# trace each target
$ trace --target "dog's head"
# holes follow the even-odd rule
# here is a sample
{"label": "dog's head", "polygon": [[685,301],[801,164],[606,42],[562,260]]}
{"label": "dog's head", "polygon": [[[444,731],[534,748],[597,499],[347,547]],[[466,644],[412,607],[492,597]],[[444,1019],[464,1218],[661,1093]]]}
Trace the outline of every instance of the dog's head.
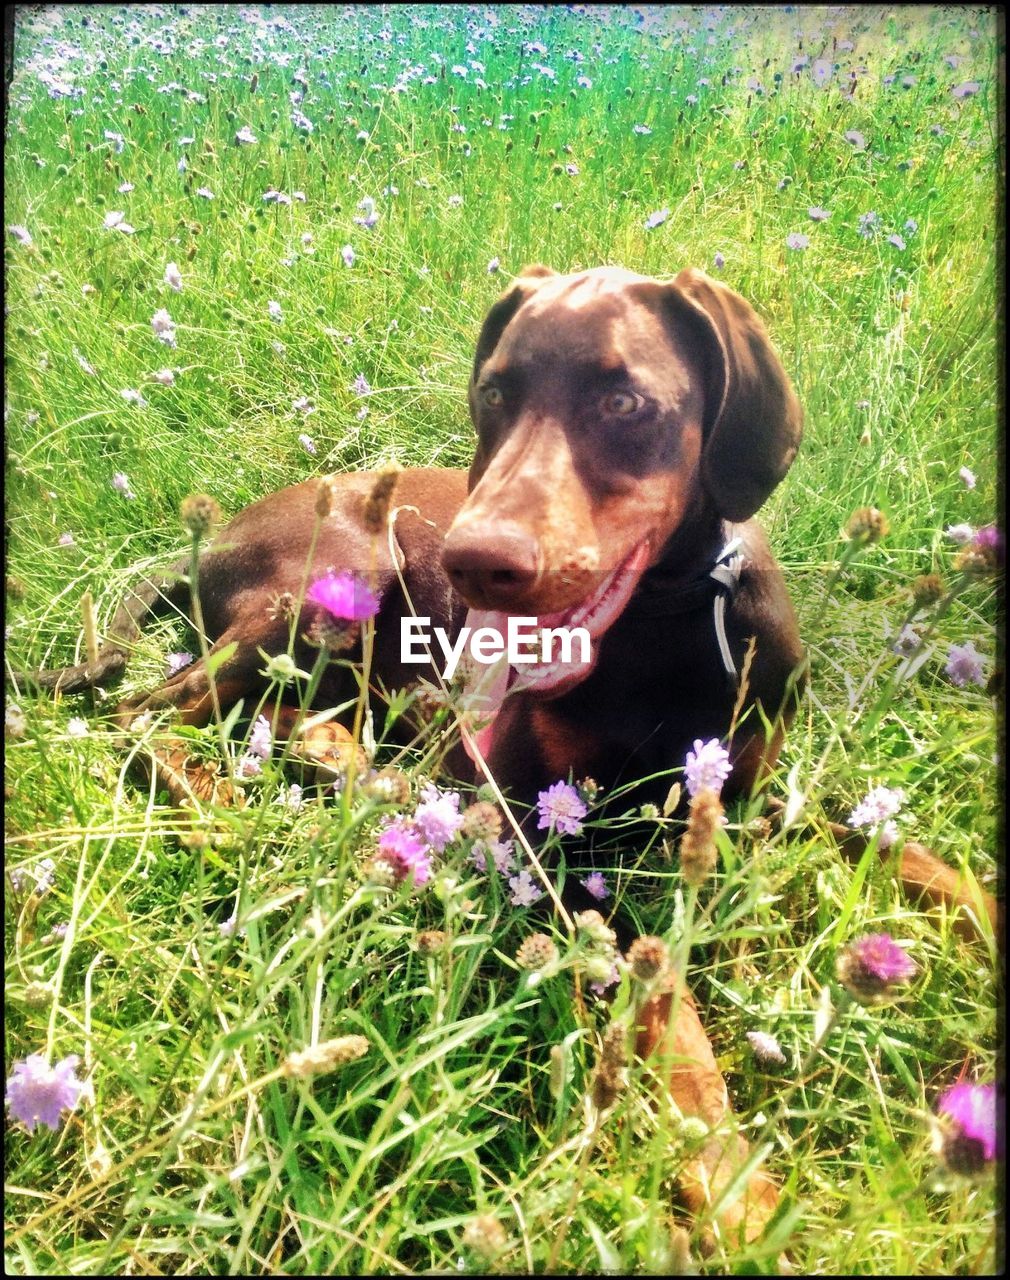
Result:
{"label": "dog's head", "polygon": [[800,445],[801,409],[758,316],[740,296],[694,269],[664,283],[615,267],[565,275],[530,267],[491,309],[480,332],[468,395],[478,439],[468,495],[446,538],[443,564],[461,595],[474,607],[586,626],[596,636],[620,613],[640,577],[682,523],[706,508],[734,521],[750,517],[784,476]]}

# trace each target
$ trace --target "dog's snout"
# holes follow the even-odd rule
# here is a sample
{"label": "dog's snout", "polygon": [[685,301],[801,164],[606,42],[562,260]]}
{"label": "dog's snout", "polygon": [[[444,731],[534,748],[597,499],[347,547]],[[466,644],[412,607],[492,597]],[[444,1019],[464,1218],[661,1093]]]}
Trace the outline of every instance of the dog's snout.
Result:
{"label": "dog's snout", "polygon": [[505,608],[528,592],[538,576],[538,549],[536,539],[517,529],[511,530],[474,523],[451,531],[447,536],[442,555],[442,565],[458,592],[470,603],[480,607]]}

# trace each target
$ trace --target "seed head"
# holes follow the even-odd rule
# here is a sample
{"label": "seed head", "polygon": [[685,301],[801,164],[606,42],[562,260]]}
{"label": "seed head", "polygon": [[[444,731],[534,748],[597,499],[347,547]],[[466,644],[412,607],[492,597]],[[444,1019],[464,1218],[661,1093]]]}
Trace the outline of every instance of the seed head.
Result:
{"label": "seed head", "polygon": [[214,526],[220,522],[221,516],[220,508],[215,500],[207,495],[200,494],[187,496],[181,504],[180,514],[183,525],[194,538],[206,536]]}
{"label": "seed head", "polygon": [[410,800],[410,785],[407,776],[395,766],[387,766],[370,775],[362,785],[362,791],[368,798],[381,803],[387,803],[402,807]]}
{"label": "seed head", "polygon": [[911,590],[914,603],[921,608],[933,605],[942,597],[944,589],[942,580],[937,573],[920,575],[915,578],[911,586]]}
{"label": "seed head", "polygon": [[507,1242],[506,1232],[498,1220],[492,1214],[481,1214],[470,1220],[464,1230],[462,1239],[464,1246],[486,1260],[491,1261],[501,1253]]}
{"label": "seed head", "polygon": [[854,999],[866,1006],[883,1003],[894,996],[897,989],[915,976],[918,968],[905,951],[887,934],[864,935],[846,947],[838,955],[836,965],[838,979]]}
{"label": "seed head", "polygon": [[304,1077],[331,1072],[340,1066],[362,1057],[369,1050],[369,1042],[365,1037],[358,1035],[346,1035],[289,1054],[283,1065],[284,1074],[288,1076]]}
{"label": "seed head", "polygon": [[628,950],[627,957],[633,976],[643,982],[650,981],[665,969],[669,962],[669,950],[664,940],[656,936],[643,936],[635,939]]}
{"label": "seed head", "polygon": [[591,1092],[592,1102],[601,1113],[615,1103],[626,1084],[626,1027],[621,1022],[613,1022],[608,1028],[604,1036],[596,1070],[593,1077]]}
{"label": "seed head", "polygon": [[516,952],[516,961],[521,968],[528,971],[539,971],[547,968],[555,963],[558,958],[558,949],[550,937],[542,933],[535,933],[526,938]]}
{"label": "seed head", "polygon": [[393,493],[399,477],[400,469],[396,463],[390,463],[379,472],[364,506],[362,519],[366,530],[373,535],[385,532]]}
{"label": "seed head", "polygon": [[449,941],[449,935],[443,930],[426,930],[418,932],[415,938],[415,948],[421,955],[434,955],[445,949]]}
{"label": "seed head", "polygon": [[704,883],[717,866],[717,851],[715,843],[715,835],[722,825],[723,809],[718,793],[706,787],[691,798],[688,824],[680,844],[680,858],[681,872],[687,884],[696,887]]}
{"label": "seed head", "polygon": [[868,545],[878,541],[889,533],[889,523],[885,514],[875,507],[864,507],[856,510],[850,517],[845,527],[845,533],[848,538],[861,544]]}
{"label": "seed head", "polygon": [[574,922],[579,930],[584,932],[590,942],[595,945],[613,948],[616,943],[616,933],[606,925],[601,915],[598,911],[592,909],[575,914]]}
{"label": "seed head", "polygon": [[463,815],[462,835],[482,840],[497,840],[502,831],[502,815],[495,805],[485,801],[478,801],[467,808]]}

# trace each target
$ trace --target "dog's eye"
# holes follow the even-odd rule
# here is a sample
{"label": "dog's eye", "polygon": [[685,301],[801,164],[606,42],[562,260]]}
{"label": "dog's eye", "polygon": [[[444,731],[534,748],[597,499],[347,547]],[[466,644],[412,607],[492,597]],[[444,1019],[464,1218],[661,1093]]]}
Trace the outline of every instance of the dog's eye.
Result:
{"label": "dog's eye", "polygon": [[642,401],[641,397],[631,392],[625,391],[610,392],[603,398],[602,405],[604,412],[613,416],[628,416],[634,413],[640,408]]}
{"label": "dog's eye", "polygon": [[482,398],[485,405],[492,408],[498,408],[502,406],[504,402],[504,396],[500,388],[493,386],[488,386],[482,392]]}

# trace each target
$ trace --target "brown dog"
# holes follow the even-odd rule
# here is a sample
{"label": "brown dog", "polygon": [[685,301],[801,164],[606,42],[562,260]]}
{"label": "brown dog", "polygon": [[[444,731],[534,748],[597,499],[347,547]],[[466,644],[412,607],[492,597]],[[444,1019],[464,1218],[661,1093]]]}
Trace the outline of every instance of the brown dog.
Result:
{"label": "brown dog", "polygon": [[[365,573],[380,594],[372,672],[386,690],[405,687],[432,672],[403,661],[400,621],[411,609],[455,639],[464,625],[505,628],[508,616],[526,615],[552,627],[582,627],[591,639],[589,661],[551,660],[502,668],[485,692],[485,726],[468,742],[507,795],[526,804],[558,778],[592,776],[605,790],[649,777],[638,798],[661,801],[695,739],[731,738],[733,771],[723,794],[749,792],[774,762],[795,705],[803,661],[793,610],[763,534],[751,518],[788,470],[799,445],[803,415],[756,313],[737,294],[691,269],[664,283],[613,267],[560,276],[539,266],[527,270],[491,309],[479,336],[468,398],[479,441],[470,473],[420,469],[399,474],[391,539],[369,534],[364,517],[376,475],[334,477],[321,519],[319,480],[283,490],[243,510],[221,531],[200,562],[199,595],[212,652],[231,650],[214,677],[222,708],[262,691],[263,655],[286,651],[292,624],[283,603],[300,597],[313,544],[313,576],[332,568]],[[671,1092],[682,1109],[719,1127],[729,1112],[724,1083],[689,997],[684,992],[657,996],[642,1014],[641,1056],[673,1041]],[[142,615],[162,597],[184,603],[189,587],[177,577],[170,585],[146,583],[122,606],[96,664],[41,675],[37,682],[71,691],[100,682],[122,667]],[[199,660],[149,695],[123,703],[118,716],[126,726],[141,712],[172,707],[187,724],[206,724],[213,711],[206,665]],[[688,1198],[699,1210],[716,1198],[747,1151],[744,1141],[712,1141],[684,1178]],[[720,1224],[756,1233],[776,1203],[775,1185],[760,1172],[750,1178],[746,1199],[719,1212]],[[354,694],[345,668],[333,665],[324,676],[315,705],[332,706]],[[948,877],[940,897],[967,900],[951,871],[931,858],[916,887]],[[304,606],[296,630],[299,646],[316,609]],[[449,761],[459,776],[474,772],[462,751]],[[312,651],[295,650],[300,666],[312,665]],[[281,722],[294,729],[293,710]]]}

